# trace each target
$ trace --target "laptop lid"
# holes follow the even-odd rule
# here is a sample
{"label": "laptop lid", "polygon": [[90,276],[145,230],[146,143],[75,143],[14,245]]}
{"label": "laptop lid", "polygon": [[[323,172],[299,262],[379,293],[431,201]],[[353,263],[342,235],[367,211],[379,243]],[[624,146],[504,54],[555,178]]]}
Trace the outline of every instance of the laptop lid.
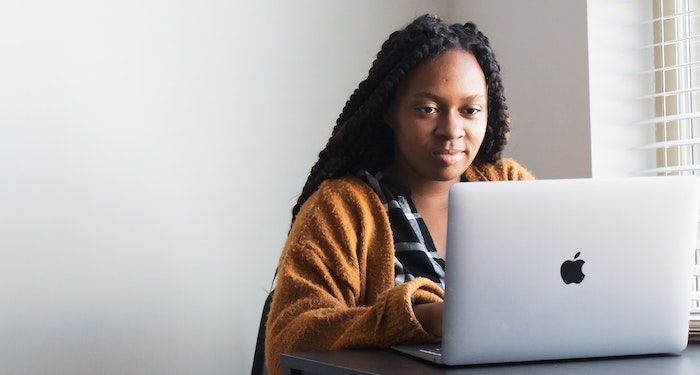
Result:
{"label": "laptop lid", "polygon": [[700,178],[684,176],[502,182],[472,182],[455,184],[450,193],[446,269],[446,290],[443,333],[442,362],[448,364],[469,364],[639,354],[682,351],[687,343],[693,257],[695,247],[700,199]]}

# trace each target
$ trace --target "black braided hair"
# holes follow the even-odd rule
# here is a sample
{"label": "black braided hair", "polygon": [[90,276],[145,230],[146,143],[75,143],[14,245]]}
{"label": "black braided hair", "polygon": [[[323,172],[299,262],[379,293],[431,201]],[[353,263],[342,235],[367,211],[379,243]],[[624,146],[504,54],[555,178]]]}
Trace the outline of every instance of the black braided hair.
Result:
{"label": "black braided hair", "polygon": [[488,115],[485,138],[473,162],[493,162],[500,159],[509,134],[509,120],[499,66],[487,38],[474,23],[458,24],[449,24],[435,16],[426,14],[417,18],[403,29],[393,32],[383,44],[369,71],[368,76],[351,95],[337,120],[326,146],[319,154],[319,159],[312,168],[297,202],[292,211],[292,224],[301,207],[324,180],[340,177],[364,169],[371,173],[386,169],[394,159],[394,143],[392,131],[382,118],[382,111],[391,104],[400,82],[423,61],[453,49],[462,49],[473,54],[485,75],[488,93]]}

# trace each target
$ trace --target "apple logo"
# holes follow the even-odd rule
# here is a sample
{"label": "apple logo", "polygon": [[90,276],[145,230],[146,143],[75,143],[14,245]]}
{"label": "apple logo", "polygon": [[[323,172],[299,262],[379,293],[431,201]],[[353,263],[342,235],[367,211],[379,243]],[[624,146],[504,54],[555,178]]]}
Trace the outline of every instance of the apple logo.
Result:
{"label": "apple logo", "polygon": [[[563,281],[567,284],[574,283],[578,284],[581,283],[585,276],[582,271],[582,268],[585,262],[583,259],[579,259],[574,261],[572,260],[568,260],[563,263],[560,270]],[[579,258],[580,252],[577,252],[574,258],[575,259]]]}

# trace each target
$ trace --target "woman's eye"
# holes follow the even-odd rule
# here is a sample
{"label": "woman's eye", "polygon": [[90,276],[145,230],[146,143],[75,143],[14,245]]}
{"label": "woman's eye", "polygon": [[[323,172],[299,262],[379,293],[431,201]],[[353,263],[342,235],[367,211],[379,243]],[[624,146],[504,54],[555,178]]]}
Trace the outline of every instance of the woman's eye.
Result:
{"label": "woman's eye", "polygon": [[416,109],[423,114],[433,114],[437,112],[438,111],[437,108],[433,107],[420,107]]}
{"label": "woman's eye", "polygon": [[470,115],[471,115],[475,114],[481,111],[480,109],[476,108],[467,108],[463,111],[466,113]]}

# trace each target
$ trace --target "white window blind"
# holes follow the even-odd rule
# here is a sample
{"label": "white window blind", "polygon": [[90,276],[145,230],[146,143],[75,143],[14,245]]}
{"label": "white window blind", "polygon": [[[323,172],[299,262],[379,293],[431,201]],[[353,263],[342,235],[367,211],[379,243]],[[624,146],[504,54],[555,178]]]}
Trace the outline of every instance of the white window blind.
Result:
{"label": "white window blind", "polygon": [[[655,142],[639,147],[644,152],[656,152],[656,167],[640,171],[644,175],[694,175],[700,173],[700,0],[654,0],[650,2],[653,9],[653,17],[649,22],[653,24],[653,43],[642,47],[654,55],[654,69],[644,72],[654,76],[654,91],[639,98],[654,106],[654,117],[637,124],[649,127],[654,134]],[[700,239],[696,245],[694,275],[692,282],[693,292],[691,303],[691,311],[695,314],[700,314]],[[700,226],[700,214],[698,220]]]}

